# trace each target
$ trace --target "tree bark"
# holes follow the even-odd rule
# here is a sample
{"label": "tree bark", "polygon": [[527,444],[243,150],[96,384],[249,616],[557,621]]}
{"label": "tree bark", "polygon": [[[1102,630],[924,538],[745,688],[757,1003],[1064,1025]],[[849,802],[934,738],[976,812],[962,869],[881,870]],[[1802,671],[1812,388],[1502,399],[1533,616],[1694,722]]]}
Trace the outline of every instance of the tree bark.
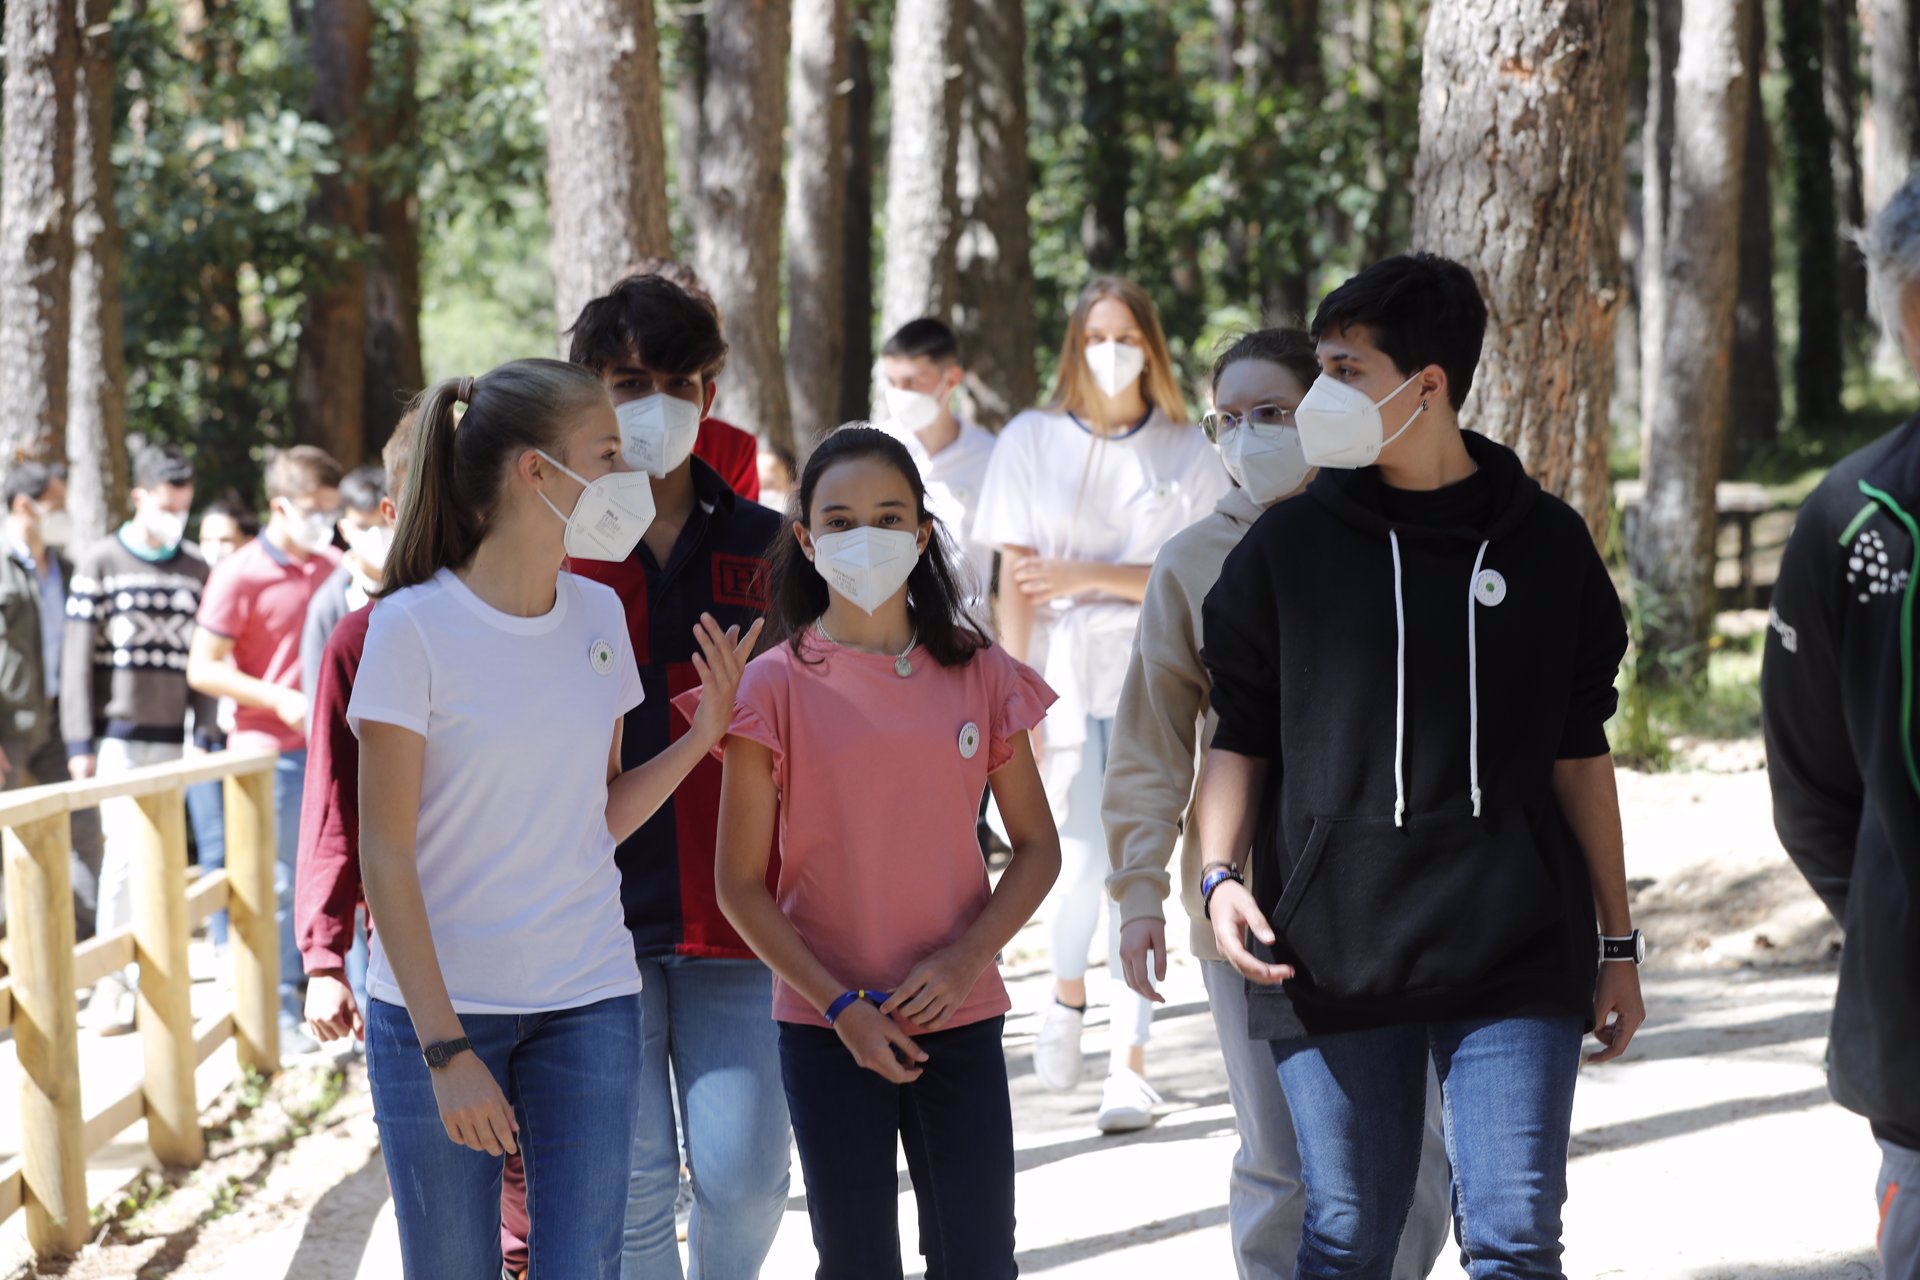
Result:
{"label": "tree bark", "polygon": [[1842,306],[1848,322],[1848,337],[1853,340],[1871,330],[1867,275],[1863,257],[1843,238],[1846,230],[1865,226],[1864,174],[1860,148],[1860,98],[1857,73],[1856,0],[1822,0],[1823,88],[1832,137],[1832,171],[1837,187],[1837,220],[1843,236],[1836,244]]}
{"label": "tree bark", "polygon": [[959,158],[958,191],[963,225],[958,250],[958,307],[955,320],[969,374],[966,387],[976,421],[995,429],[1037,400],[1035,286],[1031,258],[1025,61],[1026,29],[1020,0],[966,0],[964,115]]}
{"label": "tree bark", "polygon": [[1081,67],[1085,83],[1080,117],[1088,138],[1085,164],[1086,200],[1081,229],[1082,247],[1089,267],[1097,273],[1118,270],[1125,260],[1128,240],[1126,218],[1132,175],[1126,83],[1126,29],[1124,16],[1110,5],[1102,5],[1088,21],[1088,32],[1082,38]]}
{"label": "tree bark", "polygon": [[874,88],[868,27],[863,20],[850,24],[848,58],[848,142],[842,170],[846,202],[842,259],[844,278],[841,290],[843,349],[840,373],[837,422],[865,420],[871,411],[874,353],[873,328],[873,236]]}
{"label": "tree bark", "polygon": [[962,86],[958,65],[960,0],[898,0],[893,19],[890,79],[891,111],[887,165],[882,332],[889,333],[916,317],[950,318],[955,292],[955,251],[960,223],[956,213],[956,176]]}
{"label": "tree bark", "polygon": [[[1321,50],[1320,0],[1282,0],[1266,20],[1270,56],[1263,60],[1283,82],[1297,90],[1303,103],[1317,105],[1325,98],[1325,72]],[[1287,232],[1286,264],[1263,282],[1263,303],[1267,316],[1279,323],[1305,323],[1313,304],[1313,218],[1304,209]],[[1378,129],[1384,125],[1378,80],[1366,58],[1356,60],[1356,78],[1370,94],[1363,107]],[[1369,176],[1383,213],[1394,199],[1382,169]],[[1370,44],[1374,26],[1371,11],[1355,15]],[[1256,148],[1254,163],[1266,165],[1274,149],[1269,141]],[[1372,251],[1379,246],[1369,246],[1369,260],[1379,260]],[[1370,148],[1376,160],[1381,147]]]}
{"label": "tree bark", "polygon": [[1914,165],[1920,126],[1920,52],[1913,0],[1868,0],[1872,25],[1870,37],[1870,100],[1871,144],[1867,170],[1866,204],[1871,211],[1879,210],[1906,180]]}
{"label": "tree bark", "polygon": [[1490,328],[1465,418],[1477,428],[1516,448],[1532,473],[1581,512],[1598,540],[1606,522],[1613,332],[1621,296],[1618,236],[1623,215],[1625,106],[1631,17],[1628,6],[1596,0],[1439,0],[1428,24],[1424,53],[1413,243],[1468,264],[1488,301]]}
{"label": "tree bark", "polygon": [[369,204],[369,235],[373,252],[367,268],[364,391],[364,418],[369,456],[381,450],[410,398],[425,387],[420,328],[422,298],[417,170],[412,158],[419,138],[419,104],[415,89],[420,48],[412,14],[402,9],[384,37],[392,41],[380,109],[373,121],[375,155],[380,158]]}
{"label": "tree bark", "polygon": [[[1743,59],[1749,69],[1739,219],[1738,283],[1732,365],[1739,375],[1731,379],[1723,467],[1726,474],[1755,458],[1777,439],[1783,410],[1773,281],[1774,257],[1772,163],[1772,140],[1761,92],[1768,51],[1763,3],[1753,0]],[[1800,350],[1804,351],[1807,335],[1802,330]]]}
{"label": "tree bark", "polygon": [[1703,674],[1712,619],[1718,521],[1715,498],[1731,373],[1730,354],[1738,280],[1739,207],[1744,159],[1743,137],[1749,102],[1745,53],[1754,0],[1686,0],[1676,78],[1676,132],[1671,168],[1670,216],[1664,246],[1666,348],[1646,426],[1643,471],[1645,497],[1630,558],[1633,575],[1652,597],[1643,620],[1643,653],[1664,655],[1642,675],[1657,683],[1674,677],[1691,682]]}
{"label": "tree bark", "polygon": [[371,80],[372,11],[369,0],[315,0],[310,11],[309,45],[314,69],[314,116],[332,129],[339,171],[320,177],[307,222],[334,241],[333,260],[307,297],[296,359],[294,416],[300,440],[321,446],[345,467],[357,467],[365,453],[365,413],[366,271],[363,249],[368,227],[369,91]]}
{"label": "tree bark", "polygon": [[1829,424],[1839,422],[1844,371],[1844,328],[1840,279],[1834,268],[1840,261],[1834,160],[1837,148],[1826,101],[1821,13],[1807,5],[1782,5],[1779,47],[1786,74],[1786,147],[1790,173],[1790,205],[1795,235],[1798,334],[1793,370],[1797,416],[1805,424]]}
{"label": "tree bark", "polygon": [[81,31],[73,137],[73,253],[66,451],[69,462],[68,506],[78,546],[91,545],[117,526],[126,515],[127,474],[125,381],[119,241],[111,150],[113,123],[112,0],[80,0],[77,11]]}
{"label": "tree bark", "polygon": [[1663,356],[1667,285],[1664,256],[1669,217],[1671,166],[1675,134],[1675,76],[1679,51],[1682,0],[1648,0],[1647,52],[1649,65],[1642,166],[1642,233],[1640,283],[1641,377],[1639,401],[1643,448],[1651,416]]}
{"label": "tree bark", "polygon": [[8,409],[0,424],[0,466],[17,458],[58,459],[64,452],[67,421],[72,244],[73,136],[79,35],[72,0],[8,0],[5,18],[4,132],[0,142],[0,400]]}
{"label": "tree bark", "polygon": [[551,213],[551,255],[558,329],[570,328],[586,303],[609,288],[630,265],[645,257],[671,254],[667,214],[657,34],[651,0],[544,0],[545,85],[549,116],[547,179]]}
{"label": "tree bark", "polygon": [[674,173],[676,203],[697,209],[700,189],[700,152],[705,143],[704,112],[707,56],[706,17],[699,7],[690,6],[680,9],[680,29],[675,61],[675,76],[672,99],[675,134]]}
{"label": "tree bark", "polygon": [[698,270],[724,314],[733,354],[720,387],[724,417],[768,440],[792,447],[793,433],[779,329],[781,272],[782,162],[789,23],[787,0],[711,0],[708,9],[708,67],[702,126],[708,142],[702,153]]}
{"label": "tree bark", "polygon": [[794,0],[788,138],[793,160],[787,198],[789,340],[787,354],[787,382],[797,434],[810,440],[837,425],[847,313],[844,305],[847,195],[843,171],[848,139],[846,0]]}

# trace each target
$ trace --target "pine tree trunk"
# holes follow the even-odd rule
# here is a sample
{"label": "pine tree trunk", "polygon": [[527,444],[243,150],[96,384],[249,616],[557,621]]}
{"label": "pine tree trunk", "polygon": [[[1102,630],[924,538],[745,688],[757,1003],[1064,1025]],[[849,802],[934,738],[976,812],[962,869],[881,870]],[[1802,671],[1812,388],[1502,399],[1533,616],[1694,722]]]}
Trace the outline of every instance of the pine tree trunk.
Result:
{"label": "pine tree trunk", "polygon": [[[1267,75],[1299,91],[1304,102],[1317,103],[1325,97],[1325,70],[1321,56],[1320,0],[1281,0],[1267,20],[1271,42],[1277,42]],[[1314,305],[1313,284],[1312,220],[1302,216],[1287,231],[1286,265],[1272,278],[1264,282],[1263,298],[1266,315],[1280,323],[1305,323]],[[1379,199],[1383,211],[1392,200],[1382,174],[1372,189],[1382,193]],[[1375,99],[1365,105],[1378,127],[1378,79],[1371,81]],[[1269,146],[1258,149],[1255,162],[1265,164],[1273,149]],[[1371,13],[1364,14],[1364,26],[1370,36],[1373,25]],[[1369,149],[1377,156],[1379,147]]]}
{"label": "pine tree trunk", "polygon": [[1665,238],[1665,352],[1646,426],[1643,474],[1645,497],[1629,559],[1635,577],[1652,598],[1643,618],[1643,651],[1666,659],[1643,674],[1656,681],[1677,676],[1692,682],[1703,674],[1714,606],[1713,587],[1718,525],[1715,498],[1731,375],[1730,354],[1738,280],[1739,212],[1748,93],[1745,53],[1754,0],[1685,0],[1675,94],[1676,130],[1671,166],[1670,217]]}
{"label": "pine tree trunk", "polygon": [[[1609,411],[1616,448],[1624,441],[1638,442],[1640,393],[1640,340],[1642,312],[1640,286],[1644,240],[1644,194],[1645,144],[1648,80],[1644,59],[1632,59],[1626,105],[1626,145],[1624,149],[1625,198],[1620,244],[1623,303],[1615,328],[1613,392]],[[1635,48],[1646,48],[1646,12],[1644,0],[1635,0],[1632,35]]]}
{"label": "pine tree trunk", "polygon": [[794,0],[791,78],[789,88],[789,137],[792,159],[787,199],[789,341],[786,368],[796,434],[810,440],[837,425],[846,317],[844,302],[847,198],[842,174],[848,134],[846,0]]}
{"label": "pine tree trunk", "polygon": [[1912,0],[1868,0],[1872,26],[1868,41],[1870,52],[1870,92],[1871,148],[1868,161],[1866,203],[1870,212],[1879,210],[1910,175],[1916,158],[1916,137],[1920,129],[1920,49]]}
{"label": "pine tree trunk", "polygon": [[1629,7],[1600,0],[1439,0],[1429,21],[1424,51],[1413,243],[1468,264],[1486,296],[1492,320],[1464,421],[1515,448],[1533,474],[1582,513],[1599,539],[1606,519],[1613,334],[1621,294],[1618,235],[1623,213],[1625,103],[1630,33]]}
{"label": "pine tree trunk", "polygon": [[893,17],[890,78],[891,112],[887,166],[882,330],[885,334],[918,317],[950,318],[955,292],[955,249],[960,225],[956,212],[956,177],[961,99],[959,12],[966,0],[898,0]]}
{"label": "pine tree trunk", "polygon": [[382,449],[410,398],[425,387],[420,328],[422,298],[417,170],[412,157],[418,142],[419,106],[415,89],[420,53],[418,34],[411,14],[401,8],[396,25],[383,29],[381,40],[392,42],[376,65],[390,79],[373,122],[374,183],[369,202],[369,236],[372,254],[367,267],[363,413],[370,458]]}
{"label": "pine tree trunk", "polygon": [[1127,34],[1124,16],[1109,4],[1101,4],[1088,22],[1089,32],[1082,36],[1081,66],[1085,85],[1080,117],[1086,132],[1088,149],[1084,164],[1087,190],[1081,230],[1082,247],[1089,267],[1097,273],[1118,270],[1126,258],[1127,240],[1126,215],[1132,180],[1132,164],[1129,143],[1130,125],[1125,80]]}
{"label": "pine tree trunk", "polygon": [[335,240],[335,254],[306,300],[296,359],[294,412],[299,439],[323,447],[345,467],[358,466],[365,453],[365,411],[366,271],[363,249],[368,226],[369,92],[371,80],[372,11],[369,0],[312,0],[309,41],[314,72],[314,116],[332,129],[339,171],[320,177],[307,222]]}
{"label": "pine tree trunk", "polygon": [[698,207],[700,187],[699,155],[705,141],[703,112],[706,87],[706,18],[700,7],[688,6],[680,9],[680,31],[676,54],[672,95],[675,133],[674,172],[675,203],[683,215]]}
{"label": "pine tree trunk", "polygon": [[[238,264],[211,259],[202,264],[199,277],[200,300],[205,312],[203,353],[204,381],[209,390],[204,402],[208,440],[232,441],[253,433],[248,419],[255,401],[249,387],[246,322],[240,294]],[[177,50],[191,69],[187,79],[186,110],[196,113],[205,111],[217,92],[220,81],[234,74],[237,57],[231,33],[223,28],[230,15],[230,0],[181,0],[177,33]],[[219,200],[209,152],[204,152],[194,178],[210,207]],[[235,150],[245,141],[241,121],[231,117],[223,121],[222,138],[224,149]]]}
{"label": "pine tree trunk", "polygon": [[73,252],[66,453],[69,461],[68,509],[74,525],[76,546],[88,546],[116,527],[125,516],[128,473],[126,446],[125,355],[123,343],[119,235],[114,199],[115,181],[111,155],[113,128],[112,0],[79,0],[78,13],[81,28],[73,140]]}
{"label": "pine tree trunk", "polygon": [[724,314],[732,355],[720,384],[720,411],[725,418],[768,440],[790,447],[794,441],[779,328],[781,280],[782,159],[789,38],[788,0],[711,0],[708,9],[707,78],[702,125],[707,141],[702,153],[698,270]]}
{"label": "pine tree trunk", "polygon": [[1641,377],[1639,401],[1643,448],[1651,418],[1663,356],[1666,307],[1665,243],[1670,220],[1671,167],[1675,133],[1675,76],[1679,52],[1682,0],[1648,0],[1648,82],[1642,153],[1642,234],[1640,282]]}
{"label": "pine tree trunk", "polygon": [[8,408],[0,423],[0,465],[18,458],[57,459],[64,453],[67,418],[72,246],[73,136],[78,56],[78,32],[73,0],[8,0],[5,21],[4,131],[0,141],[0,402]]}
{"label": "pine tree trunk", "polygon": [[[1860,99],[1857,69],[1856,12],[1857,0],[1822,0],[1824,53],[1822,62],[1825,103],[1832,136],[1832,171],[1837,185],[1837,221],[1841,229],[1864,227],[1865,220],[1864,174],[1860,148]],[[1848,336],[1851,342],[1872,330],[1867,277],[1863,256],[1842,238],[1836,244],[1842,306],[1848,322]]]}
{"label": "pine tree trunk", "polygon": [[969,375],[966,386],[976,421],[995,429],[1037,399],[1035,289],[1031,256],[1025,67],[1026,28],[1020,0],[966,0],[964,103],[958,189],[963,224],[958,251],[958,304],[956,322]]}
{"label": "pine tree trunk", "polygon": [[547,181],[551,213],[551,258],[559,329],[570,328],[587,302],[605,292],[629,267],[644,257],[670,254],[656,28],[652,0],[544,0],[545,84],[549,118]]}
{"label": "pine tree trunk", "polygon": [[1836,423],[1840,420],[1844,361],[1844,329],[1839,278],[1834,269],[1842,256],[1835,219],[1838,208],[1833,161],[1836,149],[1825,91],[1821,13],[1807,5],[1783,5],[1779,46],[1786,73],[1786,147],[1791,176],[1789,190],[1795,238],[1798,333],[1793,369],[1797,417],[1810,426]]}
{"label": "pine tree trunk", "polygon": [[1761,92],[1767,49],[1763,2],[1754,1],[1742,60],[1754,71],[1746,77],[1747,101],[1740,205],[1738,286],[1732,367],[1738,371],[1730,386],[1723,471],[1726,475],[1755,458],[1777,439],[1783,411],[1773,280],[1774,258],[1772,163],[1772,141]]}
{"label": "pine tree trunk", "polygon": [[850,24],[848,60],[848,142],[842,171],[846,202],[842,259],[844,279],[840,294],[843,311],[842,329],[844,344],[839,381],[837,422],[865,420],[871,412],[874,354],[873,321],[874,135],[875,113],[871,54],[867,23],[858,20]]}

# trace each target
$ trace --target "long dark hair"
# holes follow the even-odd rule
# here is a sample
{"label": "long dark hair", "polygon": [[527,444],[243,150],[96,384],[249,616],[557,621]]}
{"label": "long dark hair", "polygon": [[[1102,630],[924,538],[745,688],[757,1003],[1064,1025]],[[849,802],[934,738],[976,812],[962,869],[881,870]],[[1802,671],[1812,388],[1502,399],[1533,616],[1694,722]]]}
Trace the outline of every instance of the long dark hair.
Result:
{"label": "long dark hair", "polygon": [[[875,458],[896,469],[907,481],[916,501],[916,522],[933,521],[931,536],[908,579],[909,604],[920,646],[943,667],[962,667],[991,643],[963,607],[965,592],[951,564],[943,524],[928,511],[924,480],[906,447],[891,435],[862,423],[852,423],[829,434],[812,452],[801,476],[790,514],[801,524],[810,526],[812,503],[820,480],[834,465],[860,458]],[[806,630],[827,610],[830,597],[827,583],[801,549],[789,526],[770,551],[767,586],[767,620],[775,636],[788,642],[796,656],[806,660],[802,645]]]}
{"label": "long dark hair", "polygon": [[[408,410],[414,420],[410,467],[400,501],[394,544],[383,575],[383,597],[430,580],[443,568],[457,569],[469,562],[485,535],[500,496],[503,474],[513,459],[532,448],[560,457],[567,434],[586,412],[609,401],[597,375],[581,367],[552,359],[527,359],[506,364],[481,377],[448,379],[425,391]],[[463,402],[467,407],[456,423],[455,406]]]}

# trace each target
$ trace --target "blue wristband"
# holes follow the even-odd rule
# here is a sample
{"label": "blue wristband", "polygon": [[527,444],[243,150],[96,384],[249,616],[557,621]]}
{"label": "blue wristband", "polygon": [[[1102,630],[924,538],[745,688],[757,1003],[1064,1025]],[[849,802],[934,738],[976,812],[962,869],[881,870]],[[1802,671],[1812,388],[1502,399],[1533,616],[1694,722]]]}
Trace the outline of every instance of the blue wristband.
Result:
{"label": "blue wristband", "polygon": [[839,1016],[848,1008],[861,999],[866,999],[878,1007],[891,997],[889,992],[862,989],[845,991],[831,1003],[825,1011],[824,1016],[829,1025],[835,1024]]}
{"label": "blue wristband", "polygon": [[1229,880],[1245,885],[1245,881],[1240,871],[1232,866],[1217,866],[1203,877],[1201,888],[1203,907],[1203,916],[1210,920],[1210,902],[1212,894],[1219,885]]}

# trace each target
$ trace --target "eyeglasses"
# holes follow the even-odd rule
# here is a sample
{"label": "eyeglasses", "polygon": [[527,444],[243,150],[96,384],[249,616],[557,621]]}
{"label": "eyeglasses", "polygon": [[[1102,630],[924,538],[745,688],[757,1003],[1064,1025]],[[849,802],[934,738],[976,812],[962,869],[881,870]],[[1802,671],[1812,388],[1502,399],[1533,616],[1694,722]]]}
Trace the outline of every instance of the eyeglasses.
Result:
{"label": "eyeglasses", "polygon": [[1201,425],[1209,440],[1217,443],[1224,434],[1243,426],[1273,429],[1293,429],[1295,425],[1294,409],[1272,404],[1257,405],[1243,414],[1218,411],[1209,413],[1202,418]]}

